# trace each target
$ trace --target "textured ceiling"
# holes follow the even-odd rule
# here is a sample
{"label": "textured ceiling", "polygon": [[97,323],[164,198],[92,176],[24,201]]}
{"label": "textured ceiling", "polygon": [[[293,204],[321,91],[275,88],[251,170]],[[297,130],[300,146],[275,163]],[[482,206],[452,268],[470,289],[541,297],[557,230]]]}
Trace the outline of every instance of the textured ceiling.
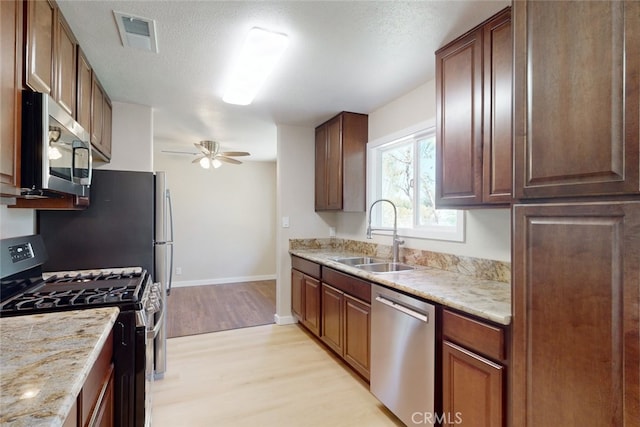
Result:
{"label": "textured ceiling", "polygon": [[[126,102],[151,106],[154,112],[154,141],[156,149],[162,148],[195,150],[192,144],[204,139],[219,140],[224,150],[243,150],[252,152],[251,160],[272,160],[276,158],[276,125],[282,124],[314,127],[342,110],[369,113],[435,77],[433,51],[508,5],[509,1],[287,1],[100,1],[58,0],[59,6],[112,101]],[[289,34],[290,44],[283,58],[251,105],[237,106],[222,103],[221,96],[229,62],[248,31],[254,25]],[[122,47],[113,14],[113,10],[156,20],[159,54]]]}

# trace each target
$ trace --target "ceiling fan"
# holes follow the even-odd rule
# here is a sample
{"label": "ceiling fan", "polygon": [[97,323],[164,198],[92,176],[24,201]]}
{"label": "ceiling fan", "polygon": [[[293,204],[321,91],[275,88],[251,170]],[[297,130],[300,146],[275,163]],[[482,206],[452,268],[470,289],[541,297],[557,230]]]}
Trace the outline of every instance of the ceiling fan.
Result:
{"label": "ceiling fan", "polygon": [[221,152],[219,142],[215,141],[205,140],[194,144],[200,151],[200,153],[196,153],[184,151],[179,151],[163,150],[161,151],[167,153],[188,154],[198,156],[191,163],[199,163],[201,167],[208,169],[213,166],[213,168],[219,168],[223,162],[234,164],[241,164],[242,162],[232,157],[248,156],[251,153],[240,151],[233,151]]}

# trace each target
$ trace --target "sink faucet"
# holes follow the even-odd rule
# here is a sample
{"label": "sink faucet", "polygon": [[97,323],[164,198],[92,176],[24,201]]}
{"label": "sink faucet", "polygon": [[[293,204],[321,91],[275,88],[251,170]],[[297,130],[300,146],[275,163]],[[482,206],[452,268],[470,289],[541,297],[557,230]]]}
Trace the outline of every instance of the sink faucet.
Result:
{"label": "sink faucet", "polygon": [[387,199],[378,199],[372,203],[369,209],[369,214],[368,225],[366,231],[366,235],[367,239],[372,239],[372,230],[384,230],[380,228],[371,228],[371,213],[373,208],[377,203],[384,202],[388,202],[393,207],[394,215],[393,240],[392,252],[393,254],[393,263],[399,263],[399,245],[404,244],[404,240],[399,239],[397,232],[397,210],[395,204],[391,200]]}

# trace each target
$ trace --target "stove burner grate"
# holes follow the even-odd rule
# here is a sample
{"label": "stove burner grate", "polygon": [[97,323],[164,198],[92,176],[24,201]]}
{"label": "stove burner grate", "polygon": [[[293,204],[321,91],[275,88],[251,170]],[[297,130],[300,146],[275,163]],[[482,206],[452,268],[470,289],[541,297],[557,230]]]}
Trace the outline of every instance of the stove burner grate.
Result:
{"label": "stove burner grate", "polygon": [[105,287],[90,289],[73,289],[58,291],[38,292],[26,293],[4,305],[2,309],[20,311],[32,309],[40,309],[60,307],[89,306],[137,301],[136,288],[129,286],[121,286],[119,287]]}

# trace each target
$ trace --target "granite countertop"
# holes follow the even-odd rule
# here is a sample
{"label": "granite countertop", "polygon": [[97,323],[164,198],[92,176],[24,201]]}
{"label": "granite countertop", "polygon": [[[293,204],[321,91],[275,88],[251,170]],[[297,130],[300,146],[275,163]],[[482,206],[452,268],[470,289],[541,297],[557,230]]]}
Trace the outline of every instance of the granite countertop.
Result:
{"label": "granite countertop", "polygon": [[110,332],[119,312],[118,308],[112,307],[0,318],[0,426],[62,426],[76,399]]}
{"label": "granite countertop", "polygon": [[368,272],[337,262],[334,258],[353,256],[362,256],[362,254],[352,253],[323,249],[291,249],[289,253],[340,271],[420,297],[503,325],[509,325],[511,321],[511,288],[509,283],[483,279],[430,267],[418,266],[417,270],[378,274]]}

